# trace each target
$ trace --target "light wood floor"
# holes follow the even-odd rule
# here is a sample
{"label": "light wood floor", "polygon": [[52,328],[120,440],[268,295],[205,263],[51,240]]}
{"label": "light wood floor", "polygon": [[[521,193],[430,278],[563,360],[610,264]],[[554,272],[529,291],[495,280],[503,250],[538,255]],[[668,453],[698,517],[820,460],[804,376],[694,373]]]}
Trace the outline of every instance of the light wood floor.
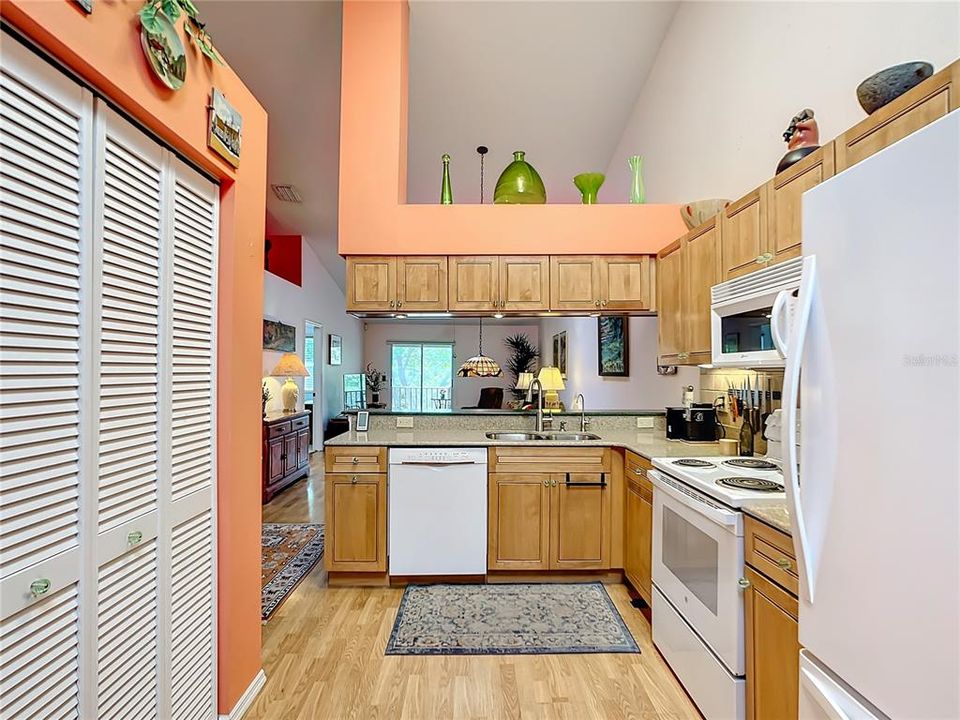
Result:
{"label": "light wood floor", "polygon": [[[608,586],[609,593],[641,648],[641,654],[461,656],[387,656],[383,655],[403,590],[398,588],[327,588],[322,564],[312,571],[263,629],[263,659],[267,682],[245,719],[319,720],[421,718],[425,720],[519,718],[591,720],[674,718],[697,720],[700,716],[653,645],[649,625],[641,613],[632,607],[626,586]],[[264,507],[265,522],[323,521],[322,462],[318,453],[308,482],[299,482]]]}

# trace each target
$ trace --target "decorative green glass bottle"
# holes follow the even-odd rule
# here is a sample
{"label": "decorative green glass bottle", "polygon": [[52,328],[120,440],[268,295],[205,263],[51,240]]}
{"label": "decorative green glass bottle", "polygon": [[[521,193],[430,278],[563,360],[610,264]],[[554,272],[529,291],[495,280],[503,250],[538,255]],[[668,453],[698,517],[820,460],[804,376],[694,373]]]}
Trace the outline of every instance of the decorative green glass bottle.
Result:
{"label": "decorative green glass bottle", "polygon": [[543,182],[536,170],[524,159],[524,151],[515,151],[513,161],[504,170],[498,179],[494,193],[494,204],[546,204],[546,194]]}
{"label": "decorative green glass bottle", "polygon": [[453,204],[453,199],[449,168],[450,158],[449,154],[442,154],[442,183],[440,203],[446,205]]}
{"label": "decorative green glass bottle", "polygon": [[576,175],[573,179],[575,186],[580,190],[582,197],[582,204],[596,204],[598,192],[606,178],[603,173],[592,173],[584,173]]}
{"label": "decorative green glass bottle", "polygon": [[628,157],[628,166],[632,172],[632,176],[630,188],[629,203],[634,204],[640,204],[645,203],[645,189],[642,174],[642,167],[643,161],[641,155],[636,155]]}

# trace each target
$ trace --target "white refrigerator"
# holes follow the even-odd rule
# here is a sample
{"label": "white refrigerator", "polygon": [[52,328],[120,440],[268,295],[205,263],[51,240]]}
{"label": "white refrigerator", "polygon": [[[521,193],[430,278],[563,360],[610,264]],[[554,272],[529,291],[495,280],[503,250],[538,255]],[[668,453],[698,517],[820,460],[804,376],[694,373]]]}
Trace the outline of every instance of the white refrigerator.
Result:
{"label": "white refrigerator", "polygon": [[[960,109],[805,193],[803,201],[803,272],[799,294],[786,321],[774,318],[775,334],[787,337],[784,394],[784,470],[800,574],[799,640],[801,645],[800,718],[927,720],[960,718],[960,321]],[[786,441],[796,432],[799,404],[802,417],[798,444]]]}

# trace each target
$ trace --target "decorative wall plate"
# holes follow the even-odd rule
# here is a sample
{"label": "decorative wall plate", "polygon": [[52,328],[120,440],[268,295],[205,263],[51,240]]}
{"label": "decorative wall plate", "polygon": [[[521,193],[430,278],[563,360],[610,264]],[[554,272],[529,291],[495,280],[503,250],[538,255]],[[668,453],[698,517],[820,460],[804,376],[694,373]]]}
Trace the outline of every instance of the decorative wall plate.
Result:
{"label": "decorative wall plate", "polygon": [[186,77],[186,60],[185,49],[175,27],[168,17],[162,13],[158,12],[155,17],[161,28],[160,32],[149,32],[141,24],[141,45],[153,71],[163,84],[173,90],[179,90],[184,84]]}

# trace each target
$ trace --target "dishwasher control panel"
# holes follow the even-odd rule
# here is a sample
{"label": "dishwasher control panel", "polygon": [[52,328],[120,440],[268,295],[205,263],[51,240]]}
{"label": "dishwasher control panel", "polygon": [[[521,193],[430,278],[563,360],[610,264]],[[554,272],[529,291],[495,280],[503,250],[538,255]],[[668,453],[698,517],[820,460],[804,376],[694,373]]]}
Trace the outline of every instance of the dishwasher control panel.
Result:
{"label": "dishwasher control panel", "polygon": [[393,465],[414,464],[433,464],[437,465],[452,464],[487,464],[487,450],[483,448],[390,448],[389,453],[389,464]]}

